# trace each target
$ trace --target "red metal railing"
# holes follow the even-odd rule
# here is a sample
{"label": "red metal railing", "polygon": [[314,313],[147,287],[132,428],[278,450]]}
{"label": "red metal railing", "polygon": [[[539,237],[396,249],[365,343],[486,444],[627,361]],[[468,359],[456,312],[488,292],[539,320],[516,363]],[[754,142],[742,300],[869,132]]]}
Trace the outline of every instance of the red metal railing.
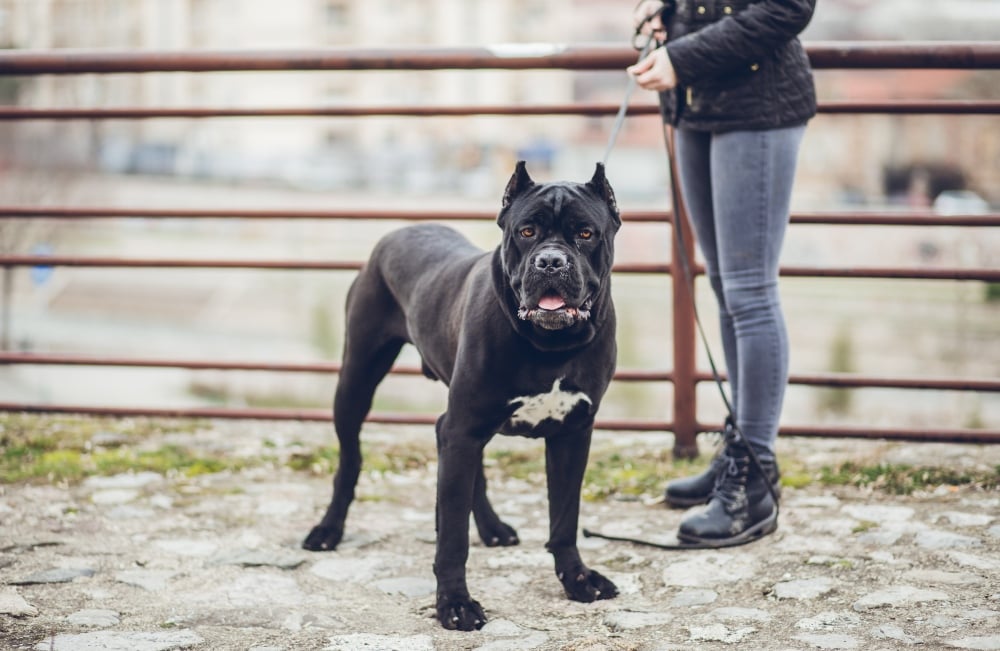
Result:
{"label": "red metal railing", "polygon": [[[201,50],[88,50],[4,51],[0,57],[0,75],[144,73],[153,72],[286,71],[362,71],[385,70],[493,69],[514,70],[537,69],[586,70],[620,70],[635,62],[636,51],[615,45],[562,45],[514,44],[489,47],[450,48],[330,48],[303,50],[237,51]],[[994,41],[972,42],[845,42],[816,42],[808,44],[808,55],[814,67],[844,69],[1000,69],[1000,43]]]}
{"label": "red metal railing", "polygon": [[[635,53],[627,48],[600,45],[563,47],[511,46],[493,48],[335,49],[296,51],[0,51],[0,75],[235,71],[505,69],[619,70],[634,61]],[[250,108],[188,107],[48,108],[0,107],[0,120],[37,120],[280,117],[354,117],[381,116],[446,117],[481,115],[612,115],[618,106],[584,103],[540,106],[389,106]],[[616,273],[670,273],[674,287],[675,368],[669,371],[619,370],[614,381],[672,382],[675,388],[673,421],[600,421],[598,426],[610,429],[671,430],[676,434],[675,455],[696,455],[696,434],[711,427],[698,422],[695,415],[695,386],[713,378],[696,368],[693,311],[675,255],[668,264],[617,264]],[[494,213],[463,211],[424,213],[416,211],[257,210],[137,208],[90,206],[36,206],[0,205],[0,219],[50,219],[73,220],[145,218],[228,219],[266,219],[469,220],[494,219]],[[816,68],[857,69],[1000,69],[1000,42],[938,43],[809,43],[809,57]],[[1,267],[44,265],[51,266],[352,270],[360,266],[358,261],[134,259],[91,257],[0,255]],[[339,364],[240,363],[208,360],[118,358],[0,352],[0,364],[70,365],[205,369],[236,371],[336,373]],[[317,420],[329,420],[328,410],[218,409],[165,409],[0,403],[0,410],[97,414]],[[894,378],[844,374],[792,375],[790,383],[823,387],[925,389],[1000,393],[1000,380],[993,378]],[[792,224],[999,227],[1000,214],[942,216],[926,212],[901,214],[832,212],[792,214]],[[885,113],[899,114],[1000,115],[1000,102],[994,100],[912,101],[823,101],[819,111],[830,114]],[[1000,268],[850,268],[784,267],[783,276],[1000,281]],[[963,442],[1000,442],[1000,429],[876,429],[856,427],[782,427],[785,435],[858,437]],[[432,424],[432,417],[409,414],[371,414],[371,422]],[[626,221],[670,223],[674,216],[665,212],[637,212],[624,215]],[[636,115],[657,114],[656,106],[642,105],[630,109]],[[395,373],[418,374],[419,369],[405,366],[394,369]]]}
{"label": "red metal railing", "polygon": [[[46,108],[0,107],[0,120],[158,119],[169,118],[191,119],[253,117],[426,117],[458,117],[478,115],[552,116],[559,115],[603,116],[616,114],[618,105],[592,103],[538,105],[408,106],[293,107],[275,108],[218,108],[212,107],[154,108],[128,107],[100,108]],[[878,113],[893,114],[1000,114],[1000,100],[934,100],[930,101],[901,100],[893,102],[859,101],[826,101],[820,107],[820,112],[832,114]],[[632,115],[652,115],[660,113],[657,106],[640,105],[629,108]]]}

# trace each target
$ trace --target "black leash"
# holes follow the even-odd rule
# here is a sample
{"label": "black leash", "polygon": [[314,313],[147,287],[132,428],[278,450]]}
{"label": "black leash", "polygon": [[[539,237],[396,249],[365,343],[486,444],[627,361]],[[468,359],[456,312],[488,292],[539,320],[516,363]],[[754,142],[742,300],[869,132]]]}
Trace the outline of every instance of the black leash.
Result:
{"label": "black leash", "polygon": [[585,538],[595,538],[618,542],[625,542],[643,546],[672,551],[718,549],[742,546],[758,540],[760,536],[752,536],[736,539],[728,539],[717,543],[709,540],[695,543],[687,543],[679,540],[675,542],[659,542],[622,536],[616,536],[595,532],[585,528],[581,531]]}
{"label": "black leash", "polygon": [[[738,441],[742,441],[747,449],[752,462],[764,480],[775,506],[775,519],[779,511],[779,497],[772,483],[768,480],[762,464],[752,446],[746,440],[736,421],[732,405],[727,394],[699,314],[694,289],[694,276],[691,262],[687,254],[687,246],[683,226],[685,212],[676,165],[673,127],[665,124],[663,132],[672,188],[671,194],[673,211],[674,249],[681,263],[698,333],[707,357],[715,384],[721,397]],[[757,540],[760,536],[734,539],[718,542],[708,541],[693,543],[664,543],[621,536],[613,536],[600,533],[584,528],[582,532],[583,536],[621,542],[625,542],[667,550],[689,550],[726,548],[744,545]],[[617,115],[604,157],[605,165],[623,123],[630,96],[636,84],[634,77],[630,76],[625,97]],[[639,53],[639,62],[653,49],[654,39],[651,34]],[[638,36],[644,24],[653,17],[649,16],[635,29]]]}
{"label": "black leash", "polygon": [[[629,104],[630,98],[637,84],[635,77],[629,74],[624,98],[616,115],[602,159],[602,163],[607,167],[607,163],[615,144],[617,138],[623,126]],[[641,61],[653,48],[655,41],[651,35],[646,43],[640,50],[638,60]]]}

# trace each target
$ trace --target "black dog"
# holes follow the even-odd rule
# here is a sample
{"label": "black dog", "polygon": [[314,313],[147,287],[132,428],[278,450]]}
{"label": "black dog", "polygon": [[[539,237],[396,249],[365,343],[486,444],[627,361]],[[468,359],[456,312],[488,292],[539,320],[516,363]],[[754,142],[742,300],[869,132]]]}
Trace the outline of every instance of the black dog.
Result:
{"label": "black dog", "polygon": [[546,548],[553,554],[556,573],[570,599],[585,602],[616,597],[616,585],[581,562],[576,543],[581,489],[596,411],[612,376],[616,362],[615,314],[610,291],[613,239],[621,223],[614,195],[600,163],[589,183],[534,183],[521,161],[507,185],[498,219],[503,241],[493,253],[482,252],[451,228],[427,224],[400,229],[381,239],[348,293],[345,349],[334,402],[334,422],[340,445],[339,466],[333,481],[333,498],[324,517],[303,542],[304,549],[332,550],[339,544],[361,466],[359,433],[375,391],[405,343],[413,343],[421,355],[424,374],[449,386],[447,410],[437,421],[437,544],[434,567],[437,582],[436,615],[445,629],[478,629],[487,621],[481,606],[468,595],[465,573],[469,545],[468,516],[472,512],[480,538],[488,546],[519,544],[516,531],[499,519],[488,500],[482,462],[484,445],[497,433],[544,438],[551,533]]}

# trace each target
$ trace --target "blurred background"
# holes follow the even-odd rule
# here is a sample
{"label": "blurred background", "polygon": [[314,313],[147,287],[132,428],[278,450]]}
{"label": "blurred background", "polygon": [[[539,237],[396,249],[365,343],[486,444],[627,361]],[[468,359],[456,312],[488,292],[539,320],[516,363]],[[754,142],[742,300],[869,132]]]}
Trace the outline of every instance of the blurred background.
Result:
{"label": "blurred background", "polygon": [[[577,117],[267,118],[29,121],[0,121],[0,204],[189,208],[496,210],[515,160],[525,159],[535,179],[587,180],[603,153],[613,119]],[[8,350],[121,356],[279,361],[337,360],[341,349],[343,300],[352,272],[101,269],[6,268],[7,296],[1,344]],[[0,0],[0,48],[251,49],[629,42],[632,3],[591,0],[415,0],[408,2],[337,0]],[[625,72],[441,71],[175,73],[0,77],[0,104],[27,107],[294,107],[384,105],[619,103],[627,86]],[[998,377],[1000,368],[1000,287],[977,282],[787,278],[782,287],[792,339],[792,373],[855,372],[885,376]],[[820,115],[810,124],[803,147],[792,211],[921,210],[966,215],[1000,210],[1000,121],[996,116]],[[121,257],[363,260],[379,235],[399,222],[187,220],[95,220],[79,221],[0,220],[0,252]],[[7,401],[163,407],[212,404],[310,407],[330,404],[335,377],[318,375],[17,365],[0,368],[0,396]],[[1000,263],[1000,234],[981,228],[795,226],[788,233],[783,261],[788,265],[994,267]],[[821,0],[803,41],[992,40],[999,33],[1000,5],[995,0]],[[858,391],[790,387],[784,421],[902,427],[998,427],[1000,397],[990,394],[869,389]],[[816,71],[820,100],[1000,99],[1000,71],[852,71]],[[664,370],[671,367],[669,278],[630,274],[614,278],[620,317],[620,369]],[[657,116],[629,117],[607,171],[623,211],[670,208],[669,179]],[[616,384],[603,409],[604,417],[669,419],[670,384]],[[388,378],[375,409],[435,412],[443,406],[444,388],[421,378]],[[628,222],[617,237],[618,262],[661,262],[669,258],[669,226]],[[485,249],[499,242],[495,224],[455,223]],[[699,388],[699,417],[708,423],[722,420],[712,386]],[[698,282],[699,303],[715,343],[714,305],[704,280]],[[655,102],[652,93],[635,92],[636,105]]]}

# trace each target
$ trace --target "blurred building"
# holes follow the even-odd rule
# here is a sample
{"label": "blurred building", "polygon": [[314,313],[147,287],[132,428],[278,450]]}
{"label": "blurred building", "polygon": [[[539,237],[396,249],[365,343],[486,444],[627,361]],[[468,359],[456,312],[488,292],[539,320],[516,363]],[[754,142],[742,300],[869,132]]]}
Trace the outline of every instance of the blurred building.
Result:
{"label": "blurred building", "polygon": [[[0,154],[23,164],[98,167],[106,171],[177,174],[194,178],[282,180],[306,188],[333,189],[351,187],[457,191],[475,194],[483,179],[503,176],[514,156],[534,158],[536,166],[575,176],[602,152],[611,119],[477,117],[457,119],[329,118],[36,122],[0,124]],[[0,46],[22,48],[252,49],[338,47],[479,46],[494,44],[624,42],[630,38],[630,6],[615,0],[416,0],[409,2],[340,0],[29,0],[0,0]],[[0,80],[0,94],[4,102],[36,106],[131,106],[298,107],[376,105],[535,104],[581,101],[618,103],[626,84],[623,72],[485,71],[295,72],[53,76]],[[889,179],[903,169],[956,169],[967,186],[995,204],[1000,202],[1000,134],[994,116],[859,116],[820,117],[806,138],[799,191],[811,207],[846,201],[877,202],[894,193]],[[821,0],[804,40],[991,39],[1000,20],[997,0]],[[821,99],[1000,98],[1000,73],[992,71],[818,71]],[[615,153],[621,184],[641,190],[663,184],[659,124],[652,118],[627,122]],[[656,101],[652,94],[636,91],[634,103]]]}
{"label": "blurred building", "polygon": [[[466,197],[495,206],[515,156],[528,158],[555,177],[585,179],[604,149],[613,118],[532,117],[437,118],[0,121],[0,198],[8,204],[224,207],[464,206]],[[591,0],[0,0],[0,48],[237,49],[474,46],[497,44],[629,42],[631,2]],[[341,306],[350,275],[60,268],[46,281],[18,274],[12,337],[23,349],[105,353],[122,356],[308,360],[337,353]],[[625,72],[477,71],[286,72],[0,77],[0,103],[38,107],[283,107],[620,102],[626,85]],[[1000,134],[996,116],[819,116],[806,133],[793,208],[833,210],[845,204],[930,203],[938,179],[958,169],[975,195],[952,193],[950,210],[985,209],[978,195],[1000,206]],[[886,296],[875,310],[849,279],[843,288],[826,283],[791,284],[790,325],[799,334],[797,358],[803,370],[825,370],[823,355],[839,321],[857,329],[863,363],[893,374],[988,375],[993,358],[982,354],[997,322],[989,306],[974,307],[941,283]],[[15,239],[0,231],[0,249],[23,253],[53,250],[72,256],[361,259],[387,223],[232,220],[104,220],[83,224],[31,220]],[[143,371],[104,372],[97,383],[83,369],[10,367],[0,379],[0,391],[25,401],[51,400],[61,390],[69,403],[104,403],[109,392],[124,403],[148,405],[176,395],[314,395],[328,402],[327,379],[248,374],[232,381],[215,374],[196,384],[187,373],[149,376]],[[996,38],[998,0],[821,0],[804,40],[916,40]],[[990,264],[998,245],[980,229],[898,229],[890,236],[871,236],[871,228],[792,228],[786,250],[788,264],[866,267],[882,264]],[[821,99],[1000,98],[1000,71],[817,71]],[[667,175],[659,120],[654,117],[627,120],[608,168],[623,209],[667,206]],[[669,343],[656,321],[634,316],[669,313],[668,292],[660,279],[637,273],[616,282],[623,367],[668,359]],[[670,239],[660,224],[631,224],[618,234],[617,257],[630,262],[661,262]],[[919,425],[910,404],[890,416],[879,394],[870,412]],[[485,243],[496,237],[493,224],[463,224]],[[664,404],[659,394],[636,400],[658,413]],[[422,393],[400,384],[395,399],[404,401]],[[654,94],[636,90],[632,104],[655,102]],[[941,410],[945,423],[966,415]],[[288,192],[288,187],[324,190],[333,192]],[[630,398],[626,417],[639,417]],[[250,181],[238,188],[217,181]]]}
{"label": "blurred building", "polygon": [[[822,205],[832,202],[887,202],[920,208],[931,206],[939,192],[968,188],[995,204],[1000,203],[1000,129],[995,115],[887,115],[871,114],[819,117],[808,132],[809,144],[802,149],[804,183],[817,188],[824,180],[831,188],[819,198]],[[819,0],[815,17],[803,36],[805,41],[993,41],[1000,25],[1000,4],[992,0],[953,0],[945,3],[926,0]],[[988,70],[879,70],[818,71],[817,76],[819,97],[826,100],[882,101],[904,99],[925,100],[1000,99],[1000,72]]]}
{"label": "blurred building", "polygon": [[[559,22],[566,14],[571,0],[494,2],[459,0],[408,2],[333,0],[288,0],[279,4],[269,0],[0,0],[0,46],[33,49],[74,48],[198,49],[229,50],[334,47],[479,46],[486,44],[545,42],[562,32]],[[302,182],[335,185],[339,174],[346,183],[365,171],[362,158],[379,173],[404,165],[434,164],[429,156],[454,156],[460,165],[475,165],[482,147],[517,147],[505,119],[425,120],[417,131],[409,119],[300,119],[154,120],[97,124],[21,125],[21,151],[42,155],[67,164],[98,160],[111,171],[167,172],[214,177],[291,177]],[[232,73],[52,76],[22,80],[13,99],[20,105],[63,106],[311,107],[343,105],[435,105],[570,101],[574,87],[569,75],[546,72],[460,71],[382,72]],[[546,137],[561,138],[561,127],[555,122]]]}

